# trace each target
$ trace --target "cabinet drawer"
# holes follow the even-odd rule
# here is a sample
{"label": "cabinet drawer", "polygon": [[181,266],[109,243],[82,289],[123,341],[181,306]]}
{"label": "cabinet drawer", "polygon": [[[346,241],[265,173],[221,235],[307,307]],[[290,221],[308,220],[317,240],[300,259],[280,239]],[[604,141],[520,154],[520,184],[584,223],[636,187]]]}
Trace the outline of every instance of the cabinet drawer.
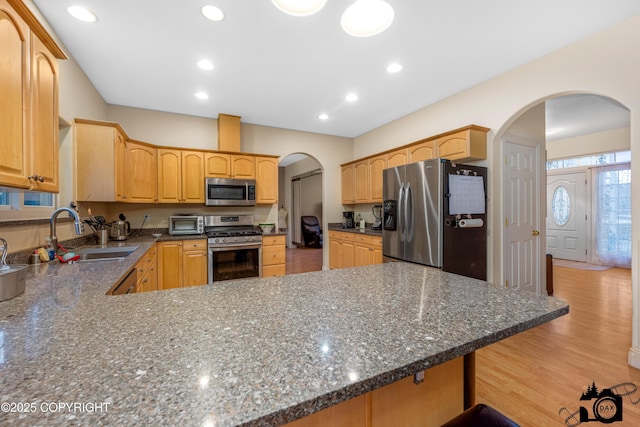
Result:
{"label": "cabinet drawer", "polygon": [[195,240],[183,240],[183,250],[187,251],[194,250],[198,250],[207,249],[207,240],[205,239],[197,239]]}
{"label": "cabinet drawer", "polygon": [[267,236],[263,235],[262,238],[262,242],[263,246],[285,245],[285,236],[283,235],[271,236]]}
{"label": "cabinet drawer", "polygon": [[283,246],[265,246],[262,250],[263,266],[266,266],[285,263],[285,250]]}
{"label": "cabinet drawer", "polygon": [[374,236],[362,235],[355,235],[355,242],[358,243],[368,244],[372,244],[372,239],[373,241]]}
{"label": "cabinet drawer", "polygon": [[347,232],[333,231],[329,231],[329,238],[332,239],[336,239],[344,241],[354,241],[356,236],[356,234]]}
{"label": "cabinet drawer", "polygon": [[280,264],[278,265],[269,265],[263,266],[263,274],[262,276],[263,278],[275,276],[284,276],[285,274],[285,266],[284,264]]}

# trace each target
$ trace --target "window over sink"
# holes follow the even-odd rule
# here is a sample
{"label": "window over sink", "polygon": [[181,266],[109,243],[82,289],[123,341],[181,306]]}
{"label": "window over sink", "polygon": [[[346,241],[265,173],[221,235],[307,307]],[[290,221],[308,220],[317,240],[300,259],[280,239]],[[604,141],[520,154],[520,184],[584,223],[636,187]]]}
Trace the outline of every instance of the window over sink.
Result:
{"label": "window over sink", "polygon": [[56,199],[54,194],[24,190],[19,190],[2,187],[0,187],[0,221],[8,221],[49,218],[57,206]]}

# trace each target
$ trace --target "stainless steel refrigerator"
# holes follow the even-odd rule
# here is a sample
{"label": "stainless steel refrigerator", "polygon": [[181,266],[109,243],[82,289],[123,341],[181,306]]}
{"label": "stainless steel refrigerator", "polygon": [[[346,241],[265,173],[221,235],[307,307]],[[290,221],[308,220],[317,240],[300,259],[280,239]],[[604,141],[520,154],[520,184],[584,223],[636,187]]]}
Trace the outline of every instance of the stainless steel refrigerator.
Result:
{"label": "stainless steel refrigerator", "polygon": [[470,165],[456,164],[444,159],[434,159],[385,169],[383,173],[383,254],[385,261],[401,260],[440,268],[446,271],[486,281],[487,245],[486,202],[486,168]]}

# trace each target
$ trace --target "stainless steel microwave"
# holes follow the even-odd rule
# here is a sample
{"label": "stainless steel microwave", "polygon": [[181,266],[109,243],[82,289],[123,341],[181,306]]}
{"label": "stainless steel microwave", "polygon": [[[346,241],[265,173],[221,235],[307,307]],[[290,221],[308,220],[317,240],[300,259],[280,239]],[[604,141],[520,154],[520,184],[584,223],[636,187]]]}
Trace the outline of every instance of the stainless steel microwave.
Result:
{"label": "stainless steel microwave", "polygon": [[169,235],[191,235],[204,233],[204,217],[199,215],[175,215],[169,217]]}
{"label": "stainless steel microwave", "polygon": [[256,180],[252,180],[223,178],[206,178],[205,183],[205,206],[254,206],[256,203]]}

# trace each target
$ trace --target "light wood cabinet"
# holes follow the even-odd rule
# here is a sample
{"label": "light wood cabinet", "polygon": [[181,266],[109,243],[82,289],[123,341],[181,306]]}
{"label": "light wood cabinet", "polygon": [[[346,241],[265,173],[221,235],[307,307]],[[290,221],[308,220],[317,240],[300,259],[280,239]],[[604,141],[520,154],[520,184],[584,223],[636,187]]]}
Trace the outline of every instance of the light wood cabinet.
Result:
{"label": "light wood cabinet", "polygon": [[362,266],[382,263],[382,237],[366,235],[358,235],[356,234],[354,239],[355,243],[354,250],[354,258],[355,266]]}
{"label": "light wood cabinet", "polygon": [[355,169],[354,164],[349,164],[341,166],[341,190],[342,204],[355,204]]}
{"label": "light wood cabinet", "polygon": [[279,235],[275,236],[267,235],[262,235],[262,260],[263,266],[262,277],[281,276],[285,275],[286,269],[286,250],[285,235]]}
{"label": "light wood cabinet", "polygon": [[5,0],[0,0],[0,60],[0,92],[3,98],[0,104],[0,138],[2,145],[0,152],[0,184],[12,187],[26,188],[30,187],[26,165],[28,157],[28,135],[29,87],[30,72],[29,67],[29,28],[19,15],[11,9]]}
{"label": "light wood cabinet", "polygon": [[59,131],[58,96],[59,96],[58,83],[59,74],[57,60],[40,40],[39,38],[32,34],[31,41],[31,116],[30,127],[32,131],[32,138],[28,157],[31,161],[31,169],[27,171],[31,177],[37,177],[31,179],[31,187],[32,191],[59,192],[59,172],[58,137]]}
{"label": "light wood cabinet", "polygon": [[207,284],[208,280],[207,276],[208,272],[207,253],[207,243],[206,239],[199,239],[197,240],[183,240],[183,247],[182,261],[183,269],[183,281],[182,286],[186,287],[191,286],[195,286]]}
{"label": "light wood cabinet", "polygon": [[479,129],[471,127],[461,131],[443,136],[438,138],[436,142],[438,156],[445,159],[461,161],[473,161],[486,159],[487,154],[486,145],[486,130],[483,128]]}
{"label": "light wood cabinet", "polygon": [[386,161],[385,156],[377,156],[368,160],[369,176],[369,183],[370,187],[369,192],[369,202],[382,202],[383,192],[383,171],[386,167]]}
{"label": "light wood cabinet", "polygon": [[187,203],[204,203],[204,153],[196,151],[181,151],[181,164],[182,168],[181,175],[181,182],[182,202]]}
{"label": "light wood cabinet", "polygon": [[205,155],[205,176],[208,177],[246,179],[256,179],[256,161],[255,156],[247,155],[238,155],[225,153],[207,152]]}
{"label": "light wood cabinet", "polygon": [[127,168],[126,164],[127,152],[126,137],[119,125],[115,123],[93,121],[81,119],[76,119],[75,131],[76,147],[76,196],[78,200],[102,201],[107,202],[127,200]]}
{"label": "light wood cabinet", "polygon": [[385,155],[386,161],[386,168],[390,168],[407,164],[409,156],[407,148],[400,149],[390,152]]}
{"label": "light wood cabinet", "polygon": [[438,156],[436,152],[436,145],[434,140],[430,140],[421,142],[412,146],[408,148],[409,154],[409,163],[411,163],[437,158]]}
{"label": "light wood cabinet", "polygon": [[270,157],[255,157],[256,173],[256,204],[274,204],[278,202],[278,159]]}
{"label": "light wood cabinet", "polygon": [[231,166],[232,178],[243,179],[256,179],[255,157],[248,155],[231,155]]}
{"label": "light wood cabinet", "polygon": [[344,268],[382,263],[382,237],[356,233],[331,230],[329,232],[329,265],[331,269]]}
{"label": "light wood cabinet", "polygon": [[157,274],[157,245],[153,244],[147,251],[140,260],[136,263],[135,267],[137,272],[137,282],[136,291],[137,293],[142,292],[154,291],[158,289]]}
{"label": "light wood cabinet", "polygon": [[193,240],[171,241],[158,242],[158,289],[167,289],[207,284],[207,243],[206,239],[195,239]]}
{"label": "light wood cabinet", "polygon": [[204,203],[204,153],[202,152],[171,149],[163,149],[159,148],[157,151],[158,161],[158,167],[157,171],[158,181],[158,202],[163,203]]}
{"label": "light wood cabinet", "polygon": [[241,147],[240,142],[240,121],[241,117],[232,115],[223,114],[219,114],[217,119],[218,125],[218,150],[223,151],[234,151],[239,152]]}
{"label": "light wood cabinet", "polygon": [[369,166],[367,160],[361,161],[354,164],[355,172],[355,203],[365,203],[369,201],[369,189],[370,185],[369,170]]}
{"label": "light wood cabinet", "polygon": [[[157,162],[156,149],[151,146],[131,141],[126,144],[126,174],[125,172],[127,193],[126,201],[133,203],[153,203],[157,202]],[[120,181],[119,176],[117,176],[116,181]],[[117,187],[125,184],[118,184]]]}
{"label": "light wood cabinet", "polygon": [[157,243],[158,269],[158,289],[160,290],[176,288],[182,287],[183,266],[182,261],[182,241],[166,241]]}
{"label": "light wood cabinet", "polygon": [[347,268],[356,266],[355,257],[355,239],[356,235],[353,233],[330,230],[329,232],[330,264],[330,268]]}
{"label": "light wood cabinet", "polygon": [[440,426],[463,411],[464,407],[464,374],[463,357],[455,359],[433,367],[424,371],[424,380],[416,385],[413,375],[405,378],[287,424],[286,427],[347,426],[353,427],[408,426]]}
{"label": "light wood cabinet", "polygon": [[0,84],[0,139],[2,146],[0,153],[0,185],[46,192],[59,192],[58,119],[59,76],[57,59],[67,59],[28,9],[20,2],[0,0]]}

